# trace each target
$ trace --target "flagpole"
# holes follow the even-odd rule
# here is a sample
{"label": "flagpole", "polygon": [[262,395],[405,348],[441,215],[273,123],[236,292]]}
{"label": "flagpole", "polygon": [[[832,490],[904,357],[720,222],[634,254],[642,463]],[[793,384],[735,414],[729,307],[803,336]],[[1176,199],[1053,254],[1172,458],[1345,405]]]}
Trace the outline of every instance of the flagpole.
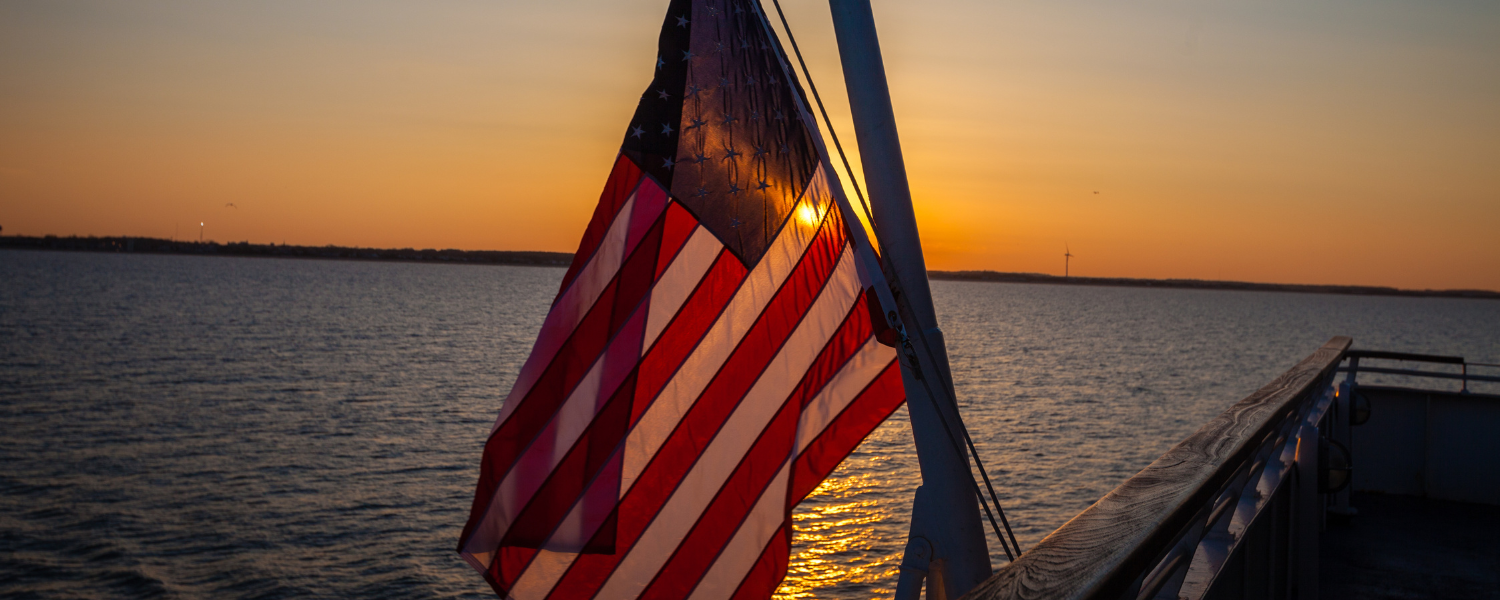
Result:
{"label": "flagpole", "polygon": [[928,586],[927,598],[957,598],[991,575],[991,566],[967,457],[953,436],[963,431],[956,409],[944,342],[935,314],[879,44],[869,0],[829,0],[866,183],[887,277],[894,283],[901,320],[905,324],[911,345],[902,361],[902,376],[923,482],[913,502],[912,523],[896,595],[897,600],[916,599],[924,579]]}

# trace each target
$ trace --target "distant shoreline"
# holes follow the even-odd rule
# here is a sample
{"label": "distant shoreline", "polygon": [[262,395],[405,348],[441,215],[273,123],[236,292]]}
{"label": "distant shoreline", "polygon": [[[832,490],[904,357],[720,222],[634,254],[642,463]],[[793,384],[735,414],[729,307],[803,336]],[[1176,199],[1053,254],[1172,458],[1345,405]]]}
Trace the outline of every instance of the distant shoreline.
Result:
{"label": "distant shoreline", "polygon": [[936,280],[1100,286],[1280,292],[1382,296],[1473,298],[1500,300],[1500,292],[1485,290],[1409,290],[1389,287],[1371,286],[1262,283],[1189,279],[1161,279],[1066,277],[1033,273],[1009,273],[990,271],[929,271],[929,278]]}
{"label": "distant shoreline", "polygon": [[[480,251],[449,249],[386,249],[330,246],[299,246],[279,244],[192,242],[140,237],[114,237],[0,236],[0,249],[15,249],[133,253],[236,256],[315,259],[567,267],[574,256],[569,253],[530,251]],[[990,271],[929,271],[929,277],[935,280],[1099,286],[1309,293],[1377,296],[1440,297],[1500,300],[1500,292],[1485,290],[1408,290],[1389,287],[1336,285],[1286,284],[1184,279],[1161,279],[1065,277],[1034,273],[1014,273]]]}
{"label": "distant shoreline", "polygon": [[571,264],[572,253],[530,251],[474,251],[451,249],[384,249],[332,246],[302,246],[278,244],[191,242],[139,237],[66,237],[0,236],[0,249],[18,249],[95,252],[197,255],[380,261],[565,267]]}

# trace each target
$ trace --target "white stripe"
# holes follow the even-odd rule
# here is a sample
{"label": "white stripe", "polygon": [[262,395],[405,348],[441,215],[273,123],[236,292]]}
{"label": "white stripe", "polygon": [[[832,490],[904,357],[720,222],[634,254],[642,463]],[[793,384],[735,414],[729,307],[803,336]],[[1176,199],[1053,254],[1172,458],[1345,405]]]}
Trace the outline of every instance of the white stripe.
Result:
{"label": "white stripe", "polygon": [[[789,275],[817,231],[793,218],[759,263],[754,268],[719,319],[627,437],[625,460],[620,491],[623,496],[687,410],[726,359],[737,342],[754,322],[738,315],[750,310],[757,316]],[[526,568],[512,588],[512,595],[517,598],[541,597],[550,592],[566,569],[549,565],[545,568]],[[550,561],[565,560],[561,553],[538,554],[533,564],[545,558]],[[811,188],[805,198],[823,197]],[[573,512],[581,510],[580,505],[574,505]]]}
{"label": "white stripe", "polygon": [[[534,557],[519,580],[507,596],[507,600],[541,600],[546,596],[579,555],[578,553],[540,550]],[[538,587],[535,583],[545,582],[545,587]],[[526,585],[529,581],[533,585]]]}
{"label": "white stripe", "polygon": [[620,209],[594,255],[547,314],[532,351],[524,365],[491,430],[492,435],[515,409],[520,400],[528,393],[575,328],[593,306],[602,292],[614,278],[626,255],[625,242],[635,197],[634,192],[624,206]]}
{"label": "white stripe", "polygon": [[791,461],[788,460],[761,496],[748,516],[690,596],[688,600],[704,600],[730,598],[755,564],[770,541],[784,521],[784,512]]}
{"label": "white stripe", "polygon": [[800,455],[827,427],[896,357],[895,350],[881,344],[872,336],[804,409],[799,421],[796,454]]}
{"label": "white stripe", "polygon": [[652,291],[645,336],[642,348],[643,353],[650,349],[652,344],[673,318],[719,255],[723,246],[708,229],[700,226],[685,243]]}
{"label": "white stripe", "polygon": [[835,270],[814,304],[687,474],[670,497],[597,595],[601,598],[632,598],[638,596],[666,563],[779,410],[830,339],[835,335],[861,291],[852,252],[846,247]]}

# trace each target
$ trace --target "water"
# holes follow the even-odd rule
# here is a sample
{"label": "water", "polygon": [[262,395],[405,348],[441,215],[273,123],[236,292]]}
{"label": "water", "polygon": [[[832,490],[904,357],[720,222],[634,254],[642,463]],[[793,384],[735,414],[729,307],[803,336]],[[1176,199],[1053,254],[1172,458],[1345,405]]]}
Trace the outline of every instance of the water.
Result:
{"label": "water", "polygon": [[[561,269],[233,258],[0,251],[0,578],[0,596],[22,598],[491,598],[486,585],[452,552],[471,500],[481,444],[563,274]],[[1472,360],[1500,363],[1500,301],[934,282],[934,290],[967,420],[1024,547],[1034,543],[1227,406],[1279,374],[1335,334],[1353,335],[1357,346],[1465,355]],[[905,414],[898,411],[797,512],[798,533],[784,597],[867,598],[891,593],[917,474]]]}

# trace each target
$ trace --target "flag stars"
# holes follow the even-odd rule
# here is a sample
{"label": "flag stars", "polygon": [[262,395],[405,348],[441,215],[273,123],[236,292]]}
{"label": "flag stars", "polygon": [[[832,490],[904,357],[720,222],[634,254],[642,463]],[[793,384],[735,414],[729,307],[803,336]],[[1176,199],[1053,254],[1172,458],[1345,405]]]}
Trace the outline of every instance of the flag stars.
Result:
{"label": "flag stars", "polygon": [[670,98],[670,94],[664,89],[662,89],[657,92],[659,99],[666,100]]}
{"label": "flag stars", "polygon": [[729,87],[731,84],[730,80],[726,78],[721,78],[720,81],[720,86],[723,87]]}
{"label": "flag stars", "polygon": [[725,148],[725,160],[731,160],[743,154],[738,152],[732,148]]}
{"label": "flag stars", "polygon": [[693,163],[700,164],[707,161],[708,157],[704,154],[700,152],[693,157]]}
{"label": "flag stars", "polygon": [[728,191],[729,195],[736,195],[742,190],[736,183],[732,183]]}
{"label": "flag stars", "polygon": [[768,153],[768,151],[762,146],[756,146],[755,151],[753,156],[760,157]]}
{"label": "flag stars", "polygon": [[706,121],[695,117],[690,123],[688,129],[693,129],[701,127],[706,124]]}
{"label": "flag stars", "polygon": [[737,120],[732,113],[725,113],[721,122],[724,125],[728,125]]}
{"label": "flag stars", "polygon": [[668,158],[664,158],[663,163],[663,168],[670,169],[674,167],[675,163],[669,156]]}
{"label": "flag stars", "polygon": [[669,123],[662,123],[662,129],[661,134],[666,135],[670,135],[674,130]]}
{"label": "flag stars", "polygon": [[741,221],[736,218],[731,218],[730,223],[730,228],[737,228],[741,225]]}
{"label": "flag stars", "polygon": [[690,51],[683,51],[683,61],[685,62],[690,61],[696,56]]}
{"label": "flag stars", "polygon": [[690,21],[684,16],[678,16],[677,19],[677,26],[681,27],[686,28]]}
{"label": "flag stars", "polygon": [[700,187],[696,192],[695,196],[700,197],[708,195],[709,191],[704,187]]}
{"label": "flag stars", "polygon": [[756,187],[757,190],[764,190],[770,187],[772,187],[763,179],[758,182],[758,184]]}
{"label": "flag stars", "polygon": [[759,111],[751,110],[750,117],[751,121],[758,121],[760,117]]}
{"label": "flag stars", "polygon": [[703,90],[695,85],[690,85],[685,92],[685,97],[690,98],[696,97],[699,92]]}
{"label": "flag stars", "polygon": [[664,60],[659,56],[658,55],[656,63],[656,67],[657,69],[661,69],[664,65]]}
{"label": "flag stars", "polygon": [[633,127],[630,135],[637,138],[641,138],[645,132],[644,128],[637,126]]}

